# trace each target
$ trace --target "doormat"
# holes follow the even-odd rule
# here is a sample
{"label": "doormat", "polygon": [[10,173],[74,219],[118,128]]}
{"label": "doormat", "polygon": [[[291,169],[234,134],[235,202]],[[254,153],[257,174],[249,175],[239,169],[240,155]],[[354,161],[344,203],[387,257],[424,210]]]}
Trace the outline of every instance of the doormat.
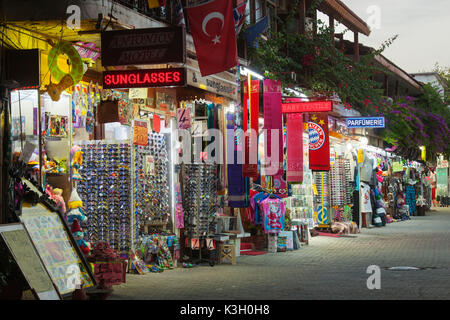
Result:
{"label": "doormat", "polygon": [[338,238],[336,237],[341,237],[341,235],[337,234],[322,232],[318,232],[319,237],[320,236],[325,236],[334,237]]}
{"label": "doormat", "polygon": [[247,255],[251,256],[262,255],[269,253],[265,251],[256,251],[250,250],[252,251],[241,251],[240,254],[243,255]]}

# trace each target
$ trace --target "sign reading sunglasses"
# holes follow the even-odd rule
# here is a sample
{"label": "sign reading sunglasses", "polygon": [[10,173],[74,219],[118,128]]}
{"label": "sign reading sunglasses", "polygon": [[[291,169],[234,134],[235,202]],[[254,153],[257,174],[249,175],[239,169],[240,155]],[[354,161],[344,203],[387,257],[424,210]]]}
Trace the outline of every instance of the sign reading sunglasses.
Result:
{"label": "sign reading sunglasses", "polygon": [[130,70],[108,71],[103,72],[102,80],[103,80],[103,89],[124,88],[137,88],[160,87],[186,86],[186,70],[183,68],[166,68],[164,69],[148,69]]}

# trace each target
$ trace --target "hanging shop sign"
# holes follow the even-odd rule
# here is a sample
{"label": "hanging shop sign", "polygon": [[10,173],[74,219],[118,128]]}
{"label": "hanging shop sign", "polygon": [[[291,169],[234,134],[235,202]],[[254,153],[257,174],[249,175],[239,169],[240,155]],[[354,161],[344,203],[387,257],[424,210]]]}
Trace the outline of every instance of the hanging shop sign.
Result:
{"label": "hanging shop sign", "polygon": [[295,101],[299,99],[291,98],[286,98],[282,106],[282,113],[297,113],[320,112],[327,112],[332,111],[333,106],[332,101],[322,101],[300,102]]}
{"label": "hanging shop sign", "polygon": [[103,88],[107,89],[118,88],[135,88],[158,87],[186,86],[186,72],[184,68],[167,68],[165,69],[148,69],[132,70],[110,71],[103,72]]}
{"label": "hanging shop sign", "polygon": [[328,117],[326,113],[316,113],[318,114],[313,114],[308,123],[309,141],[309,165],[311,170],[326,171],[330,171],[330,147],[329,142],[328,121]]}
{"label": "hanging shop sign", "polygon": [[209,76],[202,77],[199,69],[197,61],[192,59],[187,59],[186,63],[187,69],[187,84],[191,86],[205,90],[226,97],[236,100],[238,99],[237,90],[237,85],[235,77],[231,73],[223,72]]}
{"label": "hanging shop sign", "polygon": [[39,49],[32,49],[30,50],[5,50],[5,74],[6,72],[5,79],[8,80],[14,80],[18,82],[21,88],[35,88],[39,86]]}
{"label": "hanging shop sign", "polygon": [[161,28],[153,28],[126,30],[101,32],[101,60],[103,66],[134,65],[172,63],[185,63],[186,57],[185,32],[183,27],[163,27]]}
{"label": "hanging shop sign", "polygon": [[359,117],[357,118],[347,118],[346,120],[347,124],[347,128],[384,128],[385,126],[385,118],[383,117]]}

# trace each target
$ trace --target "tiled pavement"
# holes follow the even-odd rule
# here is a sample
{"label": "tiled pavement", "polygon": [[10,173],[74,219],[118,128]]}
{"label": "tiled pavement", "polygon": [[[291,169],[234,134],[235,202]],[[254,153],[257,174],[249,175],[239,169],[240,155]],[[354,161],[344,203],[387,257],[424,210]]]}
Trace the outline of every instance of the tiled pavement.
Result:
{"label": "tiled pavement", "polygon": [[[389,224],[383,228],[365,229],[354,238],[313,237],[308,246],[292,252],[267,254],[259,256],[238,256],[237,265],[200,266],[190,269],[179,268],[158,274],[153,273],[141,276],[128,274],[126,284],[114,286],[114,291],[109,299],[197,299],[201,300],[214,299],[224,300],[233,299],[427,299],[450,299],[450,208],[440,208],[424,217],[413,217],[412,220]],[[369,265],[378,265],[381,269],[381,289],[368,290],[366,283],[369,276],[365,271]],[[429,268],[424,270],[404,271],[389,271],[382,268],[394,266],[409,266]]]}

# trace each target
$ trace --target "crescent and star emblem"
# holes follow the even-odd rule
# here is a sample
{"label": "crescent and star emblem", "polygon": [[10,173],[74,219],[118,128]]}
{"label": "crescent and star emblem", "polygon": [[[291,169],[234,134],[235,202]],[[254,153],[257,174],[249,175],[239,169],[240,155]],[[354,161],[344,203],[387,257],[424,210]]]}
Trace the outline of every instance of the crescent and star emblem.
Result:
{"label": "crescent and star emblem", "polygon": [[[223,29],[224,23],[224,17],[221,13],[217,12],[212,12],[205,16],[205,17],[202,23],[202,29],[205,34],[209,37],[211,37],[211,35],[206,31],[206,27],[208,23],[211,19],[217,18],[217,19],[221,20],[221,30]],[[212,41],[215,44],[220,43],[220,35],[216,35]]]}

